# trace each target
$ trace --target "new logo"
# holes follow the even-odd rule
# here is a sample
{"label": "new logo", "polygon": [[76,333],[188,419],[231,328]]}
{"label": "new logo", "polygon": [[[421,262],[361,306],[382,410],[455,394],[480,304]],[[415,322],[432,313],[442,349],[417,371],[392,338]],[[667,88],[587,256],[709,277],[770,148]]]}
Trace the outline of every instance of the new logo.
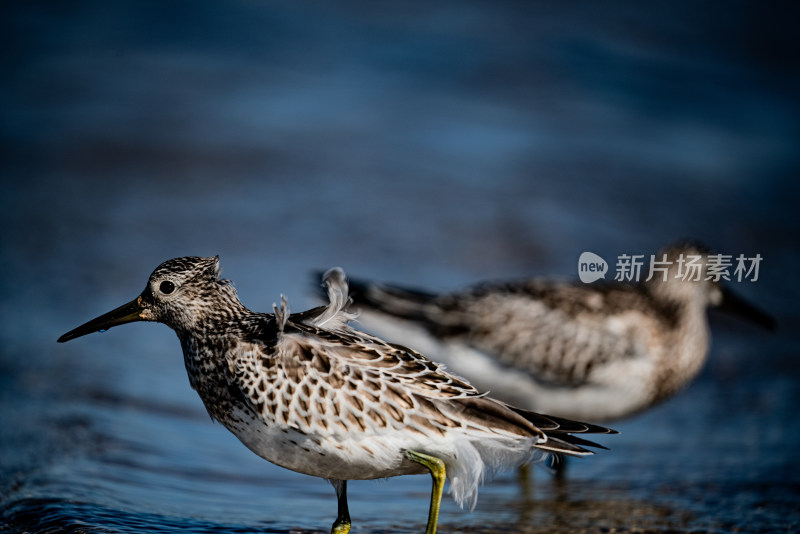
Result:
{"label": "new logo", "polygon": [[608,270],[608,264],[603,258],[598,255],[591,252],[585,251],[580,255],[578,263],[578,272],[580,280],[584,283],[591,283],[601,278],[604,278]]}

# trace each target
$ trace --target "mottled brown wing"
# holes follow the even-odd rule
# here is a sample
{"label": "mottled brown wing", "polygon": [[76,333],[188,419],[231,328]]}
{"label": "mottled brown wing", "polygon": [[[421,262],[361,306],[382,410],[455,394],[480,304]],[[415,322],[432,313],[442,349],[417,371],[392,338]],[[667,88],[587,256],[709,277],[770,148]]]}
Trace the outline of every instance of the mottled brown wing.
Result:
{"label": "mottled brown wing", "polygon": [[469,383],[447,372],[439,365],[408,348],[383,342],[379,339],[348,328],[332,331],[290,321],[277,337],[266,336],[272,343],[248,342],[237,348],[235,362],[229,362],[234,382],[256,411],[271,422],[286,425],[308,435],[338,434],[343,437],[380,433],[401,428],[404,433],[418,433],[427,437],[444,436],[456,427],[466,434],[497,436],[504,434],[510,436],[537,437],[542,443],[541,448],[567,454],[590,454],[583,446],[597,445],[569,434],[611,432],[606,428],[546,416],[512,408],[502,402],[483,396]]}
{"label": "mottled brown wing", "polygon": [[388,343],[376,337],[349,328],[335,331],[326,330],[305,324],[292,323],[298,334],[287,331],[286,335],[300,344],[298,349],[307,352],[314,352],[316,366],[323,370],[332,369],[342,372],[346,369],[351,372],[372,374],[377,373],[385,375],[403,386],[405,390],[434,398],[447,398],[479,395],[478,391],[469,382],[446,371],[443,366],[432,361],[408,347],[400,345]]}
{"label": "mottled brown wing", "polygon": [[663,321],[663,317],[652,312],[642,288],[618,284],[574,285],[535,281],[496,285],[484,285],[462,292],[438,296],[394,287],[354,283],[353,294],[356,305],[365,306],[419,324],[441,340],[462,343],[484,352],[505,364],[528,374],[541,381],[556,385],[577,386],[590,382],[592,370],[616,360],[636,357],[642,351],[631,331],[640,329],[643,321]]}
{"label": "mottled brown wing", "polygon": [[391,344],[350,329],[331,331],[290,320],[279,333],[269,329],[262,342],[258,336],[252,336],[233,351],[235,361],[228,361],[233,387],[238,388],[256,412],[270,422],[286,425],[308,434],[339,433],[343,434],[378,433],[401,427],[429,435],[432,427],[443,434],[447,429],[462,424],[443,413],[438,400],[480,396],[478,391],[467,382],[448,373],[438,365],[409,349]]}
{"label": "mottled brown wing", "polygon": [[489,292],[464,303],[462,315],[462,332],[453,335],[467,344],[492,355],[501,362],[525,372],[542,381],[558,385],[578,386],[590,382],[592,371],[613,361],[635,357],[640,349],[630,331],[641,327],[641,318],[635,308],[610,310],[604,295],[579,291],[568,286],[552,290],[562,294],[544,298],[532,298],[525,293],[502,292]]}

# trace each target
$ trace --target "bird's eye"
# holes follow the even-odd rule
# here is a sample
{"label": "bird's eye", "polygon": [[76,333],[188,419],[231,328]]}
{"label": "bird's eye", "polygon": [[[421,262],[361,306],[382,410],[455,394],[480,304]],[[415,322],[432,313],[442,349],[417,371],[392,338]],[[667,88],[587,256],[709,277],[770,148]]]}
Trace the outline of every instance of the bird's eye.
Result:
{"label": "bird's eye", "polygon": [[159,286],[159,289],[161,293],[166,294],[171,294],[175,289],[175,285],[173,282],[166,280],[168,281],[162,281]]}

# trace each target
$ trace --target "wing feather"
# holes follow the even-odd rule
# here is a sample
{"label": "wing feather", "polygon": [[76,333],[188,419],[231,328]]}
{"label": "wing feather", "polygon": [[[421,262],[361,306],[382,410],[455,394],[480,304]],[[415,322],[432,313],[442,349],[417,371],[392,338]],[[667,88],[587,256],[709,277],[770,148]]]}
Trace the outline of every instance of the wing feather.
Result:
{"label": "wing feather", "polygon": [[547,451],[576,455],[591,454],[584,446],[600,446],[571,434],[614,432],[606,428],[519,410],[483,395],[467,381],[448,372],[445,368],[413,350],[353,329],[347,323],[354,316],[346,311],[349,304],[346,279],[341,269],[333,269],[324,276],[331,304],[304,313],[288,315],[288,306],[282,301],[283,316],[260,314],[249,323],[241,346],[230,352],[231,387],[236,387],[254,410],[270,423],[289,426],[307,434],[375,434],[399,428],[409,432],[439,432],[444,436],[449,428],[459,428],[471,435],[503,435],[535,438],[535,446]]}
{"label": "wing feather", "polygon": [[652,302],[647,300],[641,287],[621,284],[597,284],[590,286],[532,280],[498,285],[481,285],[461,292],[437,296],[419,291],[355,281],[353,292],[356,304],[418,324],[440,339],[460,342],[491,355],[504,364],[528,374],[538,381],[561,386],[579,386],[590,382],[593,370],[617,360],[637,357],[643,349],[636,335],[631,335],[632,330],[641,331],[642,321],[661,321],[661,317],[652,313]]}

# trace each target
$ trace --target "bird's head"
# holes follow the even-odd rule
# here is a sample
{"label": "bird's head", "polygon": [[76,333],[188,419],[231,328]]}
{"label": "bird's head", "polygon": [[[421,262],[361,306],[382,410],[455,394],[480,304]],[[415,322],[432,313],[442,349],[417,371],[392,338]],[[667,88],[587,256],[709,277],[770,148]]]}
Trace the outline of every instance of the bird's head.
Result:
{"label": "bird's head", "polygon": [[136,321],[154,321],[164,323],[178,332],[190,330],[210,319],[226,315],[239,304],[235,291],[228,280],[220,279],[219,258],[215,256],[210,258],[200,257],[185,257],[168,260],[158,266],[150,276],[146,286],[140,295],[133,300],[74,329],[59,338],[58,342],[65,342],[90,333],[106,330],[115,326]]}
{"label": "bird's head", "polygon": [[662,301],[683,305],[716,308],[747,320],[769,330],[775,329],[775,322],[773,318],[740,297],[724,283],[722,272],[731,273],[736,266],[732,261],[731,257],[713,253],[709,247],[695,241],[685,240],[665,247],[655,256],[653,265],[654,269],[653,276],[645,284],[652,295]]}

